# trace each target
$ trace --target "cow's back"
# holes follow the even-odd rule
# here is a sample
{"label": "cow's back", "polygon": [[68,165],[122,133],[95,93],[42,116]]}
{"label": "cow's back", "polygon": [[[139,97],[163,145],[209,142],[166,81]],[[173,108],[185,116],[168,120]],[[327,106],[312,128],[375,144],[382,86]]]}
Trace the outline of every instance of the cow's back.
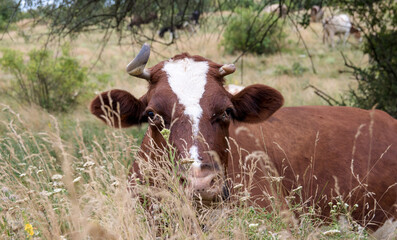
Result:
{"label": "cow's back", "polygon": [[339,33],[345,33],[350,31],[351,25],[349,18],[346,14],[342,14],[332,17],[328,24],[333,27],[336,34]]}
{"label": "cow's back", "polygon": [[[329,210],[328,204],[335,196],[342,195],[346,204],[359,204],[358,210],[354,214],[357,219],[362,219],[362,215],[367,215],[370,210],[376,209],[374,221],[384,221],[385,217],[396,216],[396,209],[392,206],[396,204],[397,192],[397,174],[397,121],[384,112],[376,110],[370,111],[355,108],[345,107],[309,106],[305,107],[289,107],[283,108],[278,111],[264,123],[252,125],[235,125],[231,126],[230,136],[238,142],[239,146],[248,152],[257,151],[263,151],[267,153],[278,175],[284,177],[283,182],[287,194],[292,189],[302,186],[302,202],[307,200],[323,208],[326,215]],[[263,171],[257,171],[256,175],[257,183],[269,189],[269,185],[263,181]],[[258,185],[253,194],[258,194],[265,189]],[[236,160],[228,166],[234,166],[238,164]],[[379,203],[374,207],[375,198]],[[369,205],[363,207],[364,201]],[[259,201],[264,205],[267,201]],[[235,170],[229,168],[229,173]],[[389,212],[386,216],[383,212]]]}

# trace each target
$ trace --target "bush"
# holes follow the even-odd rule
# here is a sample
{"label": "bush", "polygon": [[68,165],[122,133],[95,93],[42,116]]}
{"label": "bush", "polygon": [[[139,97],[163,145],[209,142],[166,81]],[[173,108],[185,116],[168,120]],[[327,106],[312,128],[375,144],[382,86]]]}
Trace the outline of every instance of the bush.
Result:
{"label": "bush", "polygon": [[267,54],[276,52],[280,50],[280,46],[285,38],[285,34],[283,33],[281,24],[278,20],[277,14],[262,14],[258,16],[256,12],[250,8],[243,8],[236,11],[237,15],[233,16],[230,20],[225,30],[221,44],[225,47],[225,51],[229,53],[233,53],[237,51],[249,52],[259,54]]}
{"label": "bush", "polygon": [[[397,37],[397,32],[388,30],[379,32],[375,35],[367,36],[368,41],[364,45],[364,52],[368,54],[372,62],[369,66],[365,68],[349,65],[349,67],[353,68],[356,79],[358,82],[358,89],[350,89],[350,100],[353,106],[370,109],[374,106],[387,112],[391,115],[397,118],[397,49],[396,41]],[[375,60],[376,58],[380,60]]]}
{"label": "bush", "polygon": [[77,103],[77,98],[82,95],[87,84],[87,76],[85,68],[80,67],[78,61],[71,57],[67,48],[64,48],[61,56],[57,58],[53,57],[50,51],[46,50],[32,50],[29,54],[29,60],[25,63],[22,52],[7,49],[3,51],[3,56],[0,60],[0,65],[8,72],[12,74],[15,78],[11,82],[11,87],[8,93],[19,100],[30,104],[33,103],[38,105],[49,111],[67,111]]}
{"label": "bush", "polygon": [[382,110],[397,118],[397,31],[397,2],[393,1],[384,1],[370,0],[363,2],[358,1],[354,6],[350,3],[342,0],[333,0],[333,4],[339,7],[352,16],[356,16],[356,24],[360,29],[364,29],[364,36],[363,52],[368,55],[370,60],[368,65],[355,65],[351,62],[346,61],[346,66],[353,70],[353,74],[357,81],[359,87],[350,89],[350,93],[347,97],[349,102],[339,102],[340,105],[350,105],[361,108],[370,109],[375,107]]}
{"label": "bush", "polygon": [[8,27],[9,23],[15,22],[17,20],[17,16],[20,11],[18,7],[18,4],[13,0],[1,0],[0,5],[0,31],[4,31]]}

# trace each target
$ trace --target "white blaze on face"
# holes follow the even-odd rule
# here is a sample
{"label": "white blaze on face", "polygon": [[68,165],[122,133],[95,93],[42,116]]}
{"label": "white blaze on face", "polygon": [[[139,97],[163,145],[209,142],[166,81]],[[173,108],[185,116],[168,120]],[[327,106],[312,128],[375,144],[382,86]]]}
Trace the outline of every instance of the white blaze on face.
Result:
{"label": "white blaze on face", "polygon": [[[165,62],[163,69],[167,74],[169,84],[172,90],[176,95],[180,104],[182,104],[185,108],[184,112],[190,119],[192,123],[192,127],[193,139],[195,139],[199,132],[199,122],[202,115],[202,109],[200,105],[200,100],[204,93],[207,80],[207,74],[209,67],[207,62],[195,62],[193,59],[185,58],[183,59],[174,61],[172,60]],[[193,166],[199,166],[200,162],[197,146],[193,144],[189,150],[190,155],[194,160]]]}

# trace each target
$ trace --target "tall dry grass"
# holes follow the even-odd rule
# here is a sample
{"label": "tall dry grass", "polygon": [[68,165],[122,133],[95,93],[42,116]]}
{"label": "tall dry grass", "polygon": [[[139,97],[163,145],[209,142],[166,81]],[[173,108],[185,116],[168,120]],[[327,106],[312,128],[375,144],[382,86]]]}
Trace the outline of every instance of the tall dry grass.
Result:
{"label": "tall dry grass", "polygon": [[[3,106],[2,113],[9,119],[0,123],[6,128],[5,134],[0,140],[0,198],[0,235],[2,239],[326,239],[366,239],[370,237],[364,229],[355,224],[343,202],[335,203],[335,213],[326,223],[314,206],[307,208],[306,203],[292,199],[300,199],[300,188],[294,189],[289,197],[282,196],[279,185],[282,176],[273,176],[270,180],[274,185],[274,195],[265,196],[273,203],[271,209],[262,209],[250,204],[249,186],[252,181],[248,179],[244,186],[235,183],[235,192],[230,201],[220,202],[209,207],[192,200],[192,195],[181,184],[178,176],[173,170],[173,155],[170,151],[151,148],[159,161],[145,162],[143,171],[151,178],[151,185],[143,184],[132,185],[127,181],[132,161],[145,161],[137,156],[138,148],[135,138],[119,129],[109,129],[103,137],[94,135],[88,143],[78,122],[73,132],[73,138],[63,139],[59,119],[51,116],[51,128],[45,131],[35,132],[30,125],[8,106]],[[266,160],[266,153],[254,152],[244,161],[251,161],[250,166],[241,164],[242,172],[250,177],[259,168],[271,168],[271,166],[261,166]],[[287,207],[283,203],[286,198],[291,200]]]}

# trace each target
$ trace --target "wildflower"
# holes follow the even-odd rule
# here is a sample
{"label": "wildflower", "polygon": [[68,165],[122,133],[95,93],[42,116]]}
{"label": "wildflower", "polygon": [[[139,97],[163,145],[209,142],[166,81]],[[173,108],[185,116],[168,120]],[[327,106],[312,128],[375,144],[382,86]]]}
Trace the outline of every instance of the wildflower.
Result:
{"label": "wildflower", "polygon": [[40,191],[40,195],[44,196],[48,196],[52,195],[52,193],[44,190],[41,192]]}
{"label": "wildflower", "polygon": [[94,165],[96,163],[92,161],[86,161],[88,162],[84,163],[83,167],[90,167]]}
{"label": "wildflower", "polygon": [[255,223],[255,225],[253,222],[251,225],[250,223],[248,227],[250,228],[254,228],[258,227],[259,224]]}
{"label": "wildflower", "polygon": [[80,181],[81,177],[81,176],[78,177],[73,180],[73,183],[75,183],[79,181]]}
{"label": "wildflower", "polygon": [[38,174],[44,171],[44,170],[41,169],[37,171],[36,174]]}
{"label": "wildflower", "polygon": [[15,203],[19,204],[20,203],[27,202],[29,200],[28,196],[27,198],[16,200]]}
{"label": "wildflower", "polygon": [[18,176],[22,178],[26,176],[26,173],[23,173]]}
{"label": "wildflower", "polygon": [[53,175],[51,179],[54,180],[59,180],[63,178],[63,176],[59,174],[54,174],[56,175]]}
{"label": "wildflower", "polygon": [[322,233],[325,235],[333,235],[339,233],[341,233],[340,230],[334,229],[333,230],[329,230]]}
{"label": "wildflower", "polygon": [[9,193],[10,191],[10,189],[9,188],[4,186],[5,187],[2,187],[1,191],[4,193]]}
{"label": "wildflower", "polygon": [[52,191],[55,193],[58,193],[62,191],[64,189],[60,188],[56,188]]}
{"label": "wildflower", "polygon": [[53,187],[58,187],[63,186],[63,182],[59,182],[55,181],[52,183]]}
{"label": "wildflower", "polygon": [[35,234],[34,233],[33,228],[31,224],[27,223],[26,225],[25,223],[25,228],[24,229],[27,233],[27,234],[31,236]]}
{"label": "wildflower", "polygon": [[115,187],[119,186],[119,182],[117,180],[115,181],[110,185],[114,187]]}
{"label": "wildflower", "polygon": [[168,143],[170,134],[170,130],[165,128],[162,130],[160,131],[162,132],[160,132],[162,136],[163,136],[167,143]]}

